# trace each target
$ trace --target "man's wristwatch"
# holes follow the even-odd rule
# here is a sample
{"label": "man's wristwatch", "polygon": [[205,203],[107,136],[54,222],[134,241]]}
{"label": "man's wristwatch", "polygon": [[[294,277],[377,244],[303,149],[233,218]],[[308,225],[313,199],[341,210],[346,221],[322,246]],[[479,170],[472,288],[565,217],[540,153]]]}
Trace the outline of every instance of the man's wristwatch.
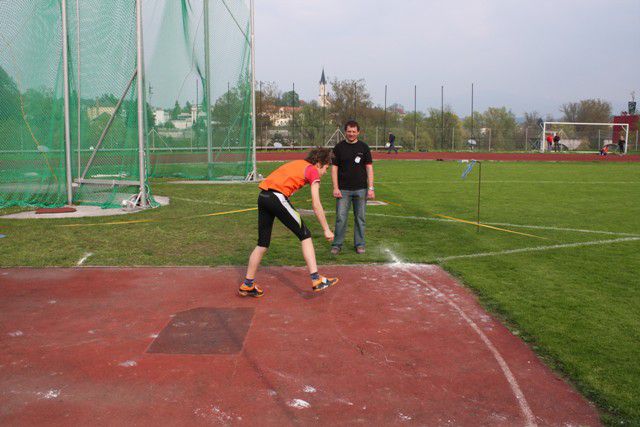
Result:
{"label": "man's wristwatch", "polygon": [[369,189],[367,190],[371,191],[374,191],[374,187],[372,186],[367,188]]}

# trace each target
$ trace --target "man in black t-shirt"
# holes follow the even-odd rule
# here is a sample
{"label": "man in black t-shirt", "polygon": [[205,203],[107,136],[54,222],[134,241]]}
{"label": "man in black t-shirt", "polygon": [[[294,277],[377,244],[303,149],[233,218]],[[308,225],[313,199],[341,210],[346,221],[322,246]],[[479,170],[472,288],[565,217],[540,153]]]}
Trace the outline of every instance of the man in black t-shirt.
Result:
{"label": "man in black t-shirt", "polygon": [[345,133],[346,139],[338,143],[333,150],[334,155],[331,172],[333,187],[333,194],[336,199],[336,213],[335,236],[332,245],[331,253],[337,255],[341,250],[345,236],[349,209],[353,203],[354,213],[354,244],[356,252],[360,254],[365,253],[365,216],[366,200],[375,198],[373,182],[373,169],[371,152],[369,146],[358,139],[360,129],[358,123],[354,121],[350,121],[345,124]]}

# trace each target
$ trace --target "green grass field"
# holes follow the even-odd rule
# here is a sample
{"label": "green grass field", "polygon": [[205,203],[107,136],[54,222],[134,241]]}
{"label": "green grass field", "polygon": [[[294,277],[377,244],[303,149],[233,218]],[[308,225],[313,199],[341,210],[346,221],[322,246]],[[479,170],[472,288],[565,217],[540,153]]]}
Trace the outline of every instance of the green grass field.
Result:
{"label": "green grass field", "polygon": [[[460,176],[465,166],[454,162],[412,161],[380,161],[375,164],[377,198],[392,203],[387,206],[369,206],[367,212],[367,254],[359,256],[350,250],[352,225],[349,229],[345,249],[339,257],[331,256],[314,217],[304,217],[314,235],[319,264],[346,264],[401,261],[421,263],[438,263],[475,291],[487,309],[498,315],[554,368],[568,377],[583,393],[601,408],[604,421],[609,424],[640,425],[640,258],[640,164],[588,163],[482,163],[481,222],[536,237],[477,227],[436,217],[435,213],[472,221],[476,216],[478,166],[464,181]],[[192,216],[255,207],[257,192],[256,185],[175,185],[159,180],[153,183],[154,193],[172,198],[170,206],[128,216],[62,220],[0,220],[0,266],[73,266],[87,253],[92,253],[84,265],[116,266],[147,265],[243,265],[255,244],[257,224],[255,211],[208,217],[188,218]],[[304,265],[298,241],[277,222],[270,251],[264,259],[266,265]],[[334,204],[328,176],[321,185],[324,205],[332,225]],[[291,199],[296,207],[310,210],[309,189],[303,189]],[[105,222],[155,218],[159,221],[146,224],[98,225]],[[266,162],[258,169],[265,175],[279,164]],[[61,224],[88,224],[84,227],[66,228]],[[4,209],[0,213],[14,212],[19,209]]]}

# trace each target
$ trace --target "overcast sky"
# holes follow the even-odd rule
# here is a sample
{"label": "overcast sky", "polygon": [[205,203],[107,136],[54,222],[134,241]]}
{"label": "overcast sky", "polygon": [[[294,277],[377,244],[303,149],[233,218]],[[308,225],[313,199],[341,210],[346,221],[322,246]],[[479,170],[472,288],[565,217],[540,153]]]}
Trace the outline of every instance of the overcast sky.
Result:
{"label": "overcast sky", "polygon": [[398,103],[412,110],[414,85],[418,94],[417,109],[423,111],[430,107],[440,108],[440,86],[444,86],[444,102],[461,116],[469,115],[471,107],[471,82],[475,84],[474,106],[476,111],[505,106],[519,116],[535,110],[544,115],[560,116],[559,108],[563,103],[598,97],[611,102],[615,114],[626,109],[632,90],[640,99],[640,0],[292,0],[255,0],[256,80],[276,82],[282,91],[290,90],[293,81],[302,99],[317,100],[318,84],[323,65],[329,79],[364,79],[375,104],[384,105],[384,84],[389,86],[387,104]]}

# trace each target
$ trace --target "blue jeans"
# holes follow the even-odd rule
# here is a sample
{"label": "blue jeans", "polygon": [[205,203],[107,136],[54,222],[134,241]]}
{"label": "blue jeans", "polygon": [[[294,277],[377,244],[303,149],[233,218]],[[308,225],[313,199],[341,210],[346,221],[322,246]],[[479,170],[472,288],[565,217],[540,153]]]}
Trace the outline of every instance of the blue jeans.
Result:
{"label": "blue jeans", "polygon": [[331,246],[341,248],[344,242],[347,224],[349,208],[353,203],[354,221],[354,247],[365,247],[365,214],[367,189],[355,190],[345,190],[341,189],[342,198],[336,199],[336,218],[334,240]]}

